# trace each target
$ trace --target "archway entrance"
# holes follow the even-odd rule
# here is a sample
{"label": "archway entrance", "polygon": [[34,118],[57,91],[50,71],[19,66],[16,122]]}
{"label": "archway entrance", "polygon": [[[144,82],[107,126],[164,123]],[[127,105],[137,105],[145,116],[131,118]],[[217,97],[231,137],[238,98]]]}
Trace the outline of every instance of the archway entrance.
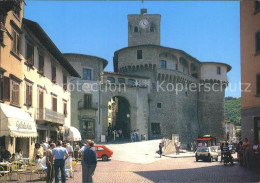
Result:
{"label": "archway entrance", "polygon": [[[108,126],[111,125],[111,128],[109,127],[108,129],[112,129],[112,131],[116,130],[118,134],[117,136],[116,134],[116,139],[120,140],[127,139],[129,138],[130,130],[131,129],[130,124],[130,105],[128,101],[128,100],[123,97],[119,96],[116,96],[112,98],[111,99],[108,103]],[[111,135],[111,130],[110,130],[109,134]]]}

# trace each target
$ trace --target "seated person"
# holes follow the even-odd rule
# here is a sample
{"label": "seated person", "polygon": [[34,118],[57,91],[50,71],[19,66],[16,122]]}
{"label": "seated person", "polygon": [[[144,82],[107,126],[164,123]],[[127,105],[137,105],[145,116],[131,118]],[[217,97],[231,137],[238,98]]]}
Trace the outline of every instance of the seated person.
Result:
{"label": "seated person", "polygon": [[233,158],[229,150],[228,143],[225,143],[224,147],[223,145],[223,150],[224,156],[225,156],[229,159],[229,163],[230,161],[232,166],[233,164]]}
{"label": "seated person", "polygon": [[15,161],[18,161],[23,162],[22,157],[23,159],[23,154],[21,148],[20,150],[19,148],[15,154]]}
{"label": "seated person", "polygon": [[11,157],[11,155],[9,151],[5,149],[6,148],[2,146],[0,149],[1,157],[1,159],[8,161]]}
{"label": "seated person", "polygon": [[36,159],[35,163],[36,161],[37,170],[42,170],[46,171],[47,169],[46,160],[46,156],[45,156],[42,158],[40,158],[37,154]]}

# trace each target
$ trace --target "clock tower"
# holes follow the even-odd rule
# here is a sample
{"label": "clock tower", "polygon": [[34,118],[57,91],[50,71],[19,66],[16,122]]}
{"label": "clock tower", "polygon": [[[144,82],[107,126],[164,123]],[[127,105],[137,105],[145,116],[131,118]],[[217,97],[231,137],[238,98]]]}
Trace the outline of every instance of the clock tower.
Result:
{"label": "clock tower", "polygon": [[147,9],[141,9],[141,14],[134,14],[128,15],[128,46],[145,45],[149,44],[156,45],[160,45],[160,25],[161,15],[157,14],[147,14]]}

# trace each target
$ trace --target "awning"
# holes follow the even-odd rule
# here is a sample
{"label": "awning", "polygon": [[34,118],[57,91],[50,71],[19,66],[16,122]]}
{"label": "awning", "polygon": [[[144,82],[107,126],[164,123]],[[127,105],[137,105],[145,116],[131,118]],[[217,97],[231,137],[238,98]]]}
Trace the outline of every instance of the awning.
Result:
{"label": "awning", "polygon": [[69,127],[65,126],[65,132],[67,136],[65,137],[67,141],[81,141],[81,135],[78,129],[72,126]]}
{"label": "awning", "polygon": [[0,103],[0,136],[4,136],[19,137],[27,137],[25,138],[33,137],[37,137],[37,133],[35,121],[33,119],[30,115],[21,109],[8,105]]}

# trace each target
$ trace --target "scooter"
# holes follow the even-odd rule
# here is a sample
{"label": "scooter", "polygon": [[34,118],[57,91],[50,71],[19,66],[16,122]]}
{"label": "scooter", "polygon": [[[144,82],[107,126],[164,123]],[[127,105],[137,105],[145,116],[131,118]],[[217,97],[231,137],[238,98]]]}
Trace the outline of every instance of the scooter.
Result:
{"label": "scooter", "polygon": [[233,158],[231,154],[230,153],[230,158],[228,154],[224,154],[223,158],[224,164],[225,166],[229,165],[233,165]]}

